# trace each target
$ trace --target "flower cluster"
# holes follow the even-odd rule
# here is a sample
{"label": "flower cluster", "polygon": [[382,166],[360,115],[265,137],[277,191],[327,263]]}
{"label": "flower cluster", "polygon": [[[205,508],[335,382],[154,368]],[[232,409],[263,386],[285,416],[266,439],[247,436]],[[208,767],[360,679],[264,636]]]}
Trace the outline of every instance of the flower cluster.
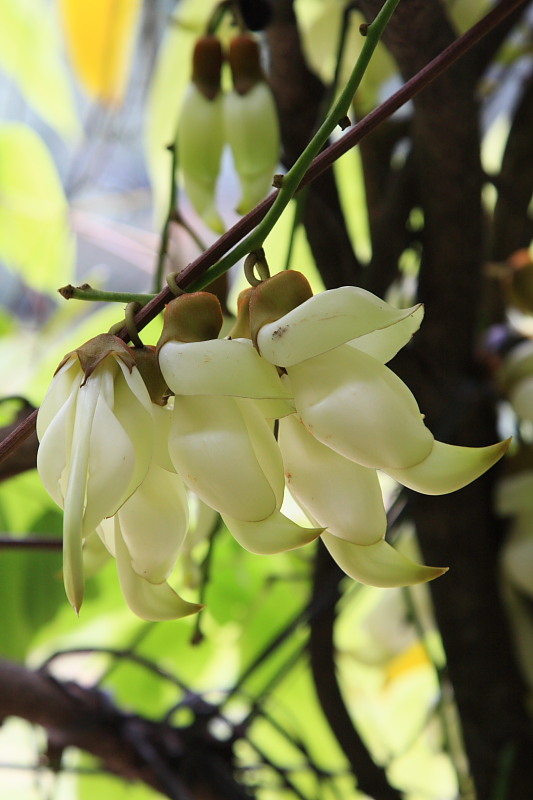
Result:
{"label": "flower cluster", "polygon": [[224,55],[220,40],[213,35],[202,37],[194,49],[192,79],[184,97],[177,137],[178,156],[182,170],[186,192],[195,210],[214,231],[223,232],[223,225],[215,205],[215,192],[223,149],[226,143],[230,146],[236,171],[240,179],[242,194],[238,207],[239,213],[247,213],[265,197],[271,187],[275,168],[279,160],[280,140],[277,114],[272,94],[261,69],[259,46],[251,35],[243,34],[232,39],[227,56],[232,75],[233,87],[230,92],[221,92],[221,77]]}
{"label": "flower cluster", "polygon": [[[268,554],[299,547],[320,536],[341,569],[356,580],[378,586],[398,586],[426,581],[441,575],[446,569],[414,564],[385,541],[386,516],[377,470],[382,470],[404,485],[427,494],[452,492],[484,473],[506,451],[507,441],[483,448],[456,447],[436,441],[425,424],[414,397],[404,383],[385,365],[420,327],[422,306],[399,310],[357,287],[345,287],[314,295],[302,274],[287,270],[241,294],[237,321],[229,338],[219,338],[223,315],[217,297],[205,292],[182,295],[167,305],[163,332],[157,347],[158,373],[152,348],[129,348],[113,336],[98,337],[64,358],[39,412],[38,431],[41,442],[38,465],[45,487],[64,509],[65,583],[70,602],[79,610],[83,592],[83,554],[98,537],[117,561],[120,582],[128,604],[140,616],[154,620],[186,615],[200,608],[181,599],[166,582],[188,534],[187,491],[220,514],[232,535],[250,552]],[[304,511],[312,527],[302,527],[281,512],[286,487]]]}

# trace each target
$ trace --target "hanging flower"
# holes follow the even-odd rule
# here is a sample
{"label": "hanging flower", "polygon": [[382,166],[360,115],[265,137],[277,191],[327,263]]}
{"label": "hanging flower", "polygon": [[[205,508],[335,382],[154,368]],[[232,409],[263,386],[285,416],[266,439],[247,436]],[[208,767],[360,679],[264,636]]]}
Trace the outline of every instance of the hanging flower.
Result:
{"label": "hanging flower", "polygon": [[193,58],[193,71],[191,83],[186,91],[181,111],[176,144],[186,192],[189,199],[195,210],[214,231],[222,234],[224,226],[216,209],[215,200],[215,193],[222,153],[225,142],[223,101],[220,84],[223,57],[221,43],[216,36],[205,36],[196,43]]}
{"label": "hanging flower", "polygon": [[134,352],[115,336],[103,333],[65,356],[54,377],[38,413],[37,430],[40,443],[36,465],[46,490],[64,510],[63,536],[65,589],[70,602],[78,613],[82,602],[84,585],[82,557],[82,540],[93,532],[104,518],[114,515],[145,478],[152,457],[153,443],[153,421],[150,396],[135,363]]}
{"label": "hanging flower", "polygon": [[241,183],[242,194],[237,211],[244,215],[258,204],[268,193],[272,186],[273,176],[280,157],[280,138],[278,118],[274,99],[261,68],[258,42],[249,34],[243,34],[232,39],[228,56],[233,78],[233,90],[224,96],[224,113],[226,136],[231,148],[236,169]]}
{"label": "hanging flower", "polygon": [[164,329],[158,348],[161,370],[168,385],[175,392],[173,422],[169,439],[169,450],[174,467],[186,484],[199,498],[221,514],[229,529],[241,544],[253,552],[275,552],[298,546],[318,536],[320,530],[304,529],[287,519],[280,511],[284,494],[284,471],[282,458],[270,423],[255,399],[273,399],[291,411],[290,399],[280,380],[276,369],[257,354],[249,339],[222,340],[216,339],[223,321],[217,297],[202,292],[180,297],[167,306]]}
{"label": "hanging flower", "polygon": [[[423,312],[421,305],[399,311],[364,290],[350,286],[332,290],[313,296],[304,278],[297,273],[284,272],[259,285],[250,299],[251,331],[258,350],[263,358],[287,372],[286,382],[301,420],[314,437],[336,452],[365,467],[383,470],[405,486],[426,494],[442,494],[457,490],[481,475],[501,457],[508,447],[508,441],[482,448],[459,447],[436,441],[424,422],[416,400],[405,384],[385,365],[409,340],[420,324]],[[302,300],[287,312],[274,318],[273,304],[288,296],[287,286],[301,286]]]}

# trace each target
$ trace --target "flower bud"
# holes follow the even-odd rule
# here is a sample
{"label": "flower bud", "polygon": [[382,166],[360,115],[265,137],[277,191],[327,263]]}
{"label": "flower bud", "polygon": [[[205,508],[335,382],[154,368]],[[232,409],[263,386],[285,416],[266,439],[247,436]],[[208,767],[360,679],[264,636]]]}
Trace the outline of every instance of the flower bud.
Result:
{"label": "flower bud", "polygon": [[255,39],[248,35],[240,35],[231,41],[228,59],[232,72],[234,89],[224,97],[224,112],[226,136],[231,148],[236,169],[241,181],[242,195],[238,208],[239,213],[247,213],[264,198],[269,191],[280,153],[280,138],[278,118],[273,95],[264,78],[260,64],[259,47]]}
{"label": "flower bud", "polygon": [[193,57],[193,68],[192,81],[185,93],[177,135],[178,158],[182,170],[186,193],[194,208],[207,225],[217,232],[223,232],[224,227],[215,206],[215,190],[220,167],[220,162],[225,140],[223,103],[220,91],[220,76],[223,57],[220,41],[215,36],[206,36],[197,42]]}

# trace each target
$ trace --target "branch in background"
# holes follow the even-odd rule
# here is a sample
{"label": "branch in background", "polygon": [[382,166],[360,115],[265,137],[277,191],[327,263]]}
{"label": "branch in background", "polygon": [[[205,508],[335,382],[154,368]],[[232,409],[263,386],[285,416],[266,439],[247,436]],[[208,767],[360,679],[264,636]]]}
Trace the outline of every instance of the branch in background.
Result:
{"label": "branch in background", "polygon": [[173,800],[249,800],[249,794],[233,779],[231,763],[231,747],[214,740],[202,740],[190,729],[179,730],[165,723],[148,720],[133,714],[126,714],[115,707],[107,694],[71,682],[61,683],[45,672],[33,672],[22,666],[0,660],[0,723],[9,716],[16,716],[43,727],[46,731],[52,750],[57,753],[70,746],[78,747],[99,758],[106,770],[129,781],[142,781]]}
{"label": "branch in background", "polygon": [[331,584],[333,578],[336,577],[336,591],[317,613],[310,618],[310,640],[309,644],[310,664],[320,705],[331,728],[350,765],[357,783],[358,790],[378,800],[400,800],[401,794],[388,783],[385,771],[373,761],[366,747],[354,726],[341,694],[336,672],[336,653],[334,643],[334,626],[336,618],[336,604],[340,597],[339,583],[345,576],[330,555],[320,540],[316,557],[312,601],[315,606],[322,597],[324,584]]}

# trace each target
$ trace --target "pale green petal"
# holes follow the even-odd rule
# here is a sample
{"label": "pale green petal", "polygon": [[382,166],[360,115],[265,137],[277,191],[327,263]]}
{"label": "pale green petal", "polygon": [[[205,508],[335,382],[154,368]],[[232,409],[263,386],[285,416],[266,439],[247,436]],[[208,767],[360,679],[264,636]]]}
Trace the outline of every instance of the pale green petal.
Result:
{"label": "pale green petal", "polygon": [[502,516],[511,516],[525,512],[533,512],[533,470],[529,469],[524,471],[513,474],[507,475],[497,483],[495,494],[495,506],[498,514]]}
{"label": "pale green petal", "polygon": [[55,415],[47,426],[45,432],[41,432],[41,440],[37,455],[37,467],[40,478],[47,492],[59,506],[63,507],[64,502],[63,483],[62,479],[64,475],[67,463],[70,458],[70,453],[76,408],[77,394],[73,393]]}
{"label": "pale green petal", "polygon": [[435,441],[429,455],[420,463],[405,469],[385,469],[386,473],[405,486],[424,494],[435,495],[445,494],[459,489],[470,483],[484,473],[498,461],[506,452],[510,443],[510,439],[489,446],[476,448],[456,446]]}
{"label": "pale green petal", "polygon": [[162,468],[170,472],[175,472],[168,449],[168,444],[173,416],[172,410],[168,405],[163,407],[153,404],[152,407],[152,413],[154,424],[154,446],[153,459]]}
{"label": "pale green petal", "polygon": [[284,367],[290,367],[304,360],[324,353],[345,343],[379,330],[400,323],[406,318],[414,316],[414,321],[403,327],[398,341],[405,339],[406,330],[416,329],[420,324],[422,312],[419,305],[406,309],[396,309],[365,290],[356,287],[349,286],[331,290],[315,295],[274,322],[265,325],[260,329],[257,339],[260,353],[271,363]]}
{"label": "pale green petal", "polygon": [[83,374],[78,360],[75,356],[65,364],[54,376],[38,411],[36,426],[38,439],[42,439],[46,430],[61,408],[71,395],[76,392],[83,379]]}
{"label": "pale green petal", "polygon": [[424,422],[416,401],[409,389],[393,372],[376,360],[348,345],[343,345],[330,352],[298,364],[288,370],[297,410],[305,425],[316,438],[339,453],[363,466],[388,470],[407,467],[420,463],[430,453],[434,439]]}
{"label": "pale green petal", "polygon": [[413,313],[387,327],[375,330],[349,342],[350,345],[383,363],[387,363],[409,342],[420,326],[424,315],[424,308],[421,304],[414,307]]}
{"label": "pale green petal", "polygon": [[251,341],[246,339],[214,339],[209,341],[186,343],[170,341],[160,349],[159,362],[163,376],[170,389],[177,394],[190,395],[223,395],[250,398],[280,398],[285,399],[289,396],[280,379],[276,368],[258,354]]}
{"label": "pale green petal", "polygon": [[[77,392],[76,412],[73,429],[70,457],[67,467],[67,477],[65,491],[63,526],[63,574],[66,593],[70,603],[78,614],[82,603],[84,592],[84,583],[82,549],[82,542],[87,482],[90,459],[91,435],[94,419],[98,405],[100,388],[100,380],[93,376],[93,380],[88,380]],[[93,525],[86,533],[92,533],[97,525]]]}
{"label": "pale green petal", "polygon": [[103,519],[96,529],[96,532],[101,541],[111,556],[115,557],[115,540],[114,536],[115,518],[114,516],[109,518]]}
{"label": "pale green petal", "polygon": [[154,446],[154,424],[152,412],[154,407],[150,400],[148,392],[137,368],[133,368],[131,374],[123,361],[117,360],[122,374],[117,375],[114,385],[114,398],[113,413],[131,441],[135,454],[130,482],[125,492],[125,501],[140,484],[144,478],[152,459]]}
{"label": "pale green petal", "polygon": [[279,510],[282,504],[285,486],[285,479],[282,455],[278,444],[274,436],[272,421],[266,421],[256,404],[253,400],[236,398],[236,402],[247,428],[250,442],[255,454],[257,461],[274,493],[276,498],[276,506]]}
{"label": "pale green petal", "polygon": [[224,115],[226,135],[231,148],[235,167],[241,181],[242,193],[238,209],[239,213],[245,214],[262,201],[272,188],[272,182],[280,157],[280,135],[276,107],[272,93],[265,81],[258,81],[249,92],[242,95],[233,90],[224,96]]}
{"label": "pale green petal", "polygon": [[[176,396],[174,402],[174,416],[169,443],[169,451],[175,468],[186,484],[205,502],[216,510],[237,518],[252,521],[267,518],[278,506],[278,499],[258,460],[254,444],[251,440],[249,428],[236,399],[230,397]],[[277,446],[266,421],[257,410],[254,428],[267,428],[261,434],[261,441],[268,435]],[[280,469],[283,474],[280,454]]]}
{"label": "pale green petal", "polygon": [[382,539],[386,533],[387,522],[380,485],[376,471],[362,466],[341,456],[315,439],[305,428],[295,415],[279,421],[279,443],[284,460],[287,486],[291,493],[319,524],[328,528],[333,534],[356,544],[369,545]]}
{"label": "pale green petal", "polygon": [[[129,495],[129,489],[136,461],[136,453],[131,440],[123,427],[109,408],[101,394],[98,398],[91,434],[86,503],[83,531],[86,536],[93,531],[105,517],[112,516],[125,501]],[[93,379],[91,376],[86,385],[90,385]]]}
{"label": "pale green petal", "polygon": [[413,562],[383,540],[374,544],[366,546],[349,543],[325,531],[321,537],[331,555],[344,572],[353,579],[365,584],[386,588],[405,586],[429,581],[445,573],[447,568],[428,567]]}
{"label": "pale green petal", "polygon": [[222,515],[224,522],[231,533],[241,546],[250,552],[258,554],[272,554],[297,548],[313,541],[323,532],[324,528],[304,528],[283,515],[280,511],[275,511],[271,516],[263,520],[250,522],[235,519],[226,515]]}
{"label": "pale green petal", "polygon": [[265,418],[271,420],[280,419],[294,413],[296,409],[292,400],[256,399],[255,404]]}
{"label": "pale green petal", "polygon": [[533,516],[529,513],[517,516],[511,524],[507,539],[502,548],[501,555],[501,566],[505,575],[515,588],[533,599]]}
{"label": "pale green petal", "polygon": [[191,83],[185,94],[178,127],[177,142],[179,164],[183,174],[186,193],[195,210],[213,230],[220,232],[224,229],[215,205],[215,192],[224,142],[224,128],[222,95],[210,101],[201,93],[195,85]]}
{"label": "pale green petal", "polygon": [[186,493],[181,478],[175,474],[164,470],[156,464],[152,464],[143,482],[118,512],[122,534],[130,555],[133,570],[141,577],[153,583],[160,583],[167,579],[174,567],[187,532],[188,520],[188,507]]}
{"label": "pale green petal", "polygon": [[130,609],[140,618],[150,621],[160,621],[180,618],[188,616],[201,610],[202,606],[194,603],[190,603],[182,599],[167,583],[153,584],[138,576],[132,568],[129,554],[125,543],[122,537],[119,524],[115,520],[115,545],[118,574],[123,595]]}

